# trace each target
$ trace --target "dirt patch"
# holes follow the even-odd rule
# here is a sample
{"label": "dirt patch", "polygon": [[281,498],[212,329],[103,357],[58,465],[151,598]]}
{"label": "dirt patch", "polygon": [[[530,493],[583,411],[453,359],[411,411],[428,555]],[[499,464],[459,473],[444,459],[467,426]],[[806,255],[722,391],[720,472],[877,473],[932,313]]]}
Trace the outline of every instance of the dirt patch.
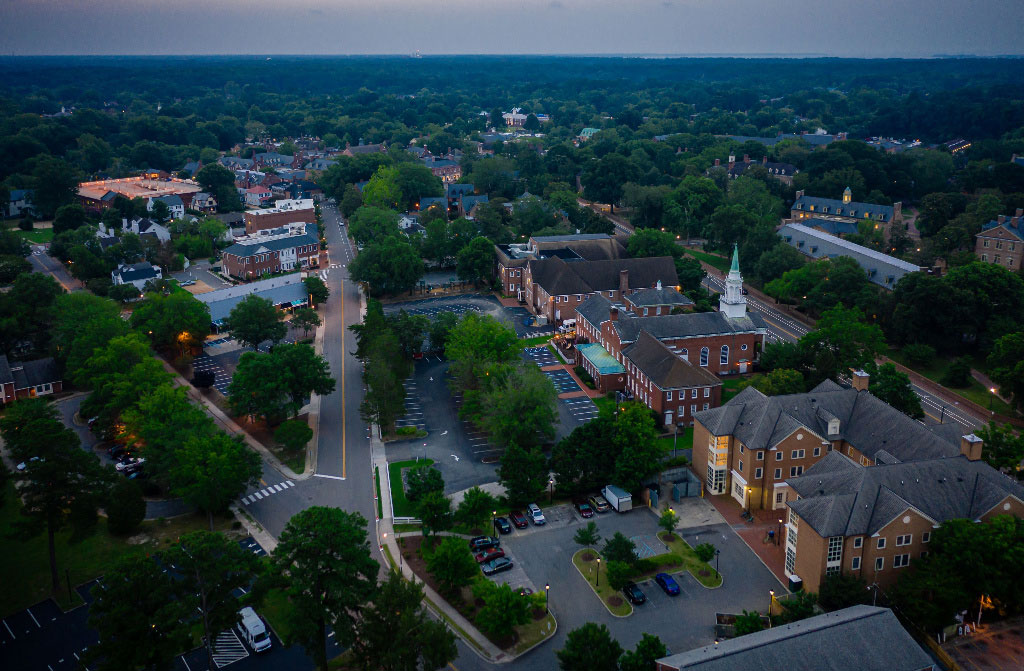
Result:
{"label": "dirt patch", "polygon": [[607,601],[608,605],[614,608],[623,605],[623,599],[616,595],[607,597]]}
{"label": "dirt patch", "polygon": [[579,559],[583,562],[591,562],[595,560],[596,556],[593,552],[588,551],[580,555]]}
{"label": "dirt patch", "polygon": [[547,610],[539,608],[535,608],[532,612],[532,617],[534,621],[542,620],[547,614]]}

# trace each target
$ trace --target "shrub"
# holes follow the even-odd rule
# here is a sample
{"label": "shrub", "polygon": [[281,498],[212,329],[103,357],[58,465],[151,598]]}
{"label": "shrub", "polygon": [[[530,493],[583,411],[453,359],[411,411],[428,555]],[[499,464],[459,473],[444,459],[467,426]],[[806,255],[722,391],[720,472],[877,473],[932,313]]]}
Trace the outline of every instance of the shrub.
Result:
{"label": "shrub", "polygon": [[936,355],[936,351],[934,347],[925,344],[917,343],[913,343],[903,347],[902,352],[908,364],[912,366],[925,366],[932,362]]}
{"label": "shrub", "polygon": [[633,572],[629,565],[620,561],[607,561],[606,574],[608,583],[613,589],[618,590],[622,589],[625,585],[631,579]]}
{"label": "shrub", "polygon": [[423,465],[414,467],[408,470],[406,476],[406,496],[408,500],[413,502],[417,501],[428,493],[434,491],[443,492],[444,488],[444,483],[442,475],[438,470],[428,466]]}
{"label": "shrub", "polygon": [[764,628],[760,613],[755,612],[751,612],[744,610],[742,614],[736,617],[734,626],[736,637],[760,631]]}
{"label": "shrub", "polygon": [[710,543],[702,543],[694,548],[694,552],[699,560],[706,563],[711,561],[715,554],[716,547]]}
{"label": "shrub", "polygon": [[19,228],[24,231],[31,231],[34,227],[34,223],[31,217],[25,217],[20,220],[18,224]]}
{"label": "shrub", "polygon": [[970,373],[971,367],[968,359],[961,357],[952,362],[940,381],[943,386],[958,388],[967,388],[970,384],[971,375]]}
{"label": "shrub", "polygon": [[105,506],[108,519],[108,530],[114,535],[128,535],[135,531],[144,519],[146,510],[146,503],[143,498],[143,492],[136,481],[120,478],[112,488]]}
{"label": "shrub", "polygon": [[581,365],[574,366],[574,371],[581,381],[586,385],[591,388],[595,388],[595,382],[593,378]]}
{"label": "shrub", "polygon": [[401,426],[396,429],[396,436],[415,436],[417,432],[416,426]]}
{"label": "shrub", "polygon": [[274,438],[277,443],[286,449],[293,451],[298,451],[304,448],[313,437],[313,431],[304,420],[289,420],[281,424],[274,432]]}

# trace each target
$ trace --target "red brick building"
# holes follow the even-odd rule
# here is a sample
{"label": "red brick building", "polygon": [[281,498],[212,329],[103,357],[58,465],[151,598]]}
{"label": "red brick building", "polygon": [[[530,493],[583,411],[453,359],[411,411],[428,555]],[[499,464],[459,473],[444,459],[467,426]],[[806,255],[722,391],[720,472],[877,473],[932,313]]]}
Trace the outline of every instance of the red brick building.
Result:
{"label": "red brick building", "polygon": [[320,249],[318,237],[306,231],[306,224],[291,224],[287,227],[262,231],[254,235],[238,238],[234,244],[223,251],[222,260],[225,272],[230,276],[242,279],[250,279],[257,278],[265,274],[312,268],[318,267]]}
{"label": "red brick building", "polygon": [[521,300],[526,300],[523,282],[526,264],[531,260],[549,258],[557,256],[569,261],[586,260],[590,261],[627,258],[626,250],[618,240],[608,234],[577,234],[554,236],[534,236],[526,243],[495,245],[496,262],[499,279],[504,292]]}
{"label": "red brick building", "polygon": [[10,403],[17,399],[37,397],[62,392],[62,380],[57,366],[53,358],[46,358],[27,362],[9,361],[6,356],[0,355],[0,406]]}
{"label": "red brick building", "polygon": [[623,350],[623,363],[628,377],[627,390],[657,414],[665,427],[677,424],[692,425],[695,413],[720,405],[722,385],[720,379],[705,368],[695,365],[682,358],[649,333],[642,331],[636,342]]}
{"label": "red brick building", "polygon": [[998,219],[983,226],[982,230],[976,236],[975,256],[981,261],[1001,265],[1010,270],[1017,271],[1021,268],[1021,260],[1024,255],[1024,209],[1018,208],[1014,216],[1010,217],[999,215]]}
{"label": "red brick building", "polygon": [[301,200],[282,200],[277,202],[274,207],[251,210],[244,212],[245,230],[247,235],[251,235],[260,231],[278,228],[295,223],[303,223],[312,226],[316,225],[316,216],[314,204],[312,199],[305,199]]}

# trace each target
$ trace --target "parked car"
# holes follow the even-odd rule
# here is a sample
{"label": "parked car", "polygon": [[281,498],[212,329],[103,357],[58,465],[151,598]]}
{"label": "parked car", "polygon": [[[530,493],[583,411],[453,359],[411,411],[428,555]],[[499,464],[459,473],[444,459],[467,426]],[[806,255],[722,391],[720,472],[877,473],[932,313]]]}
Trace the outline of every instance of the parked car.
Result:
{"label": "parked car", "polygon": [[145,462],[145,458],[124,457],[114,466],[118,472],[122,472],[126,471],[130,472],[137,469],[139,467]]}
{"label": "parked car", "polygon": [[528,505],[528,512],[533,523],[533,524],[538,526],[546,524],[546,520],[541,510],[537,504],[532,503]]}
{"label": "parked car", "polygon": [[505,534],[510,534],[512,530],[512,526],[508,520],[504,517],[498,517],[494,520],[494,524],[500,534],[507,535]]}
{"label": "parked car", "polygon": [[478,563],[488,562],[500,558],[505,557],[504,551],[500,548],[489,548],[491,549],[484,550],[476,554],[475,558]]}
{"label": "parked car", "polygon": [[582,518],[592,518],[595,512],[586,499],[580,498],[576,498],[573,502],[576,509]]}
{"label": "parked car", "polygon": [[477,552],[497,547],[501,544],[497,537],[489,536],[478,536],[473,538],[469,542],[469,546],[472,551]]}
{"label": "parked car", "polygon": [[125,445],[117,444],[113,444],[108,450],[108,455],[115,460],[119,460],[128,455],[128,450]]}
{"label": "parked car", "polygon": [[252,608],[247,606],[239,611],[240,621],[238,625],[238,631],[255,652],[262,652],[267,650],[271,647],[272,643],[265,625],[262,620]]}
{"label": "parked car", "polygon": [[481,564],[481,569],[484,574],[489,576],[503,571],[510,570],[513,565],[512,561],[503,557]]}
{"label": "parked car", "polygon": [[611,506],[604,497],[598,494],[589,496],[588,500],[590,505],[596,513],[601,514],[605,513],[611,510]]}
{"label": "parked car", "polygon": [[680,592],[680,587],[673,577],[665,573],[658,573],[655,577],[655,581],[669,596],[677,596]]}
{"label": "parked car", "polygon": [[520,511],[516,510],[510,512],[509,516],[513,525],[517,528],[522,529],[528,527],[528,522],[526,516]]}
{"label": "parked car", "polygon": [[629,600],[632,603],[636,605],[643,604],[646,600],[646,596],[634,582],[628,582],[623,588],[623,592]]}

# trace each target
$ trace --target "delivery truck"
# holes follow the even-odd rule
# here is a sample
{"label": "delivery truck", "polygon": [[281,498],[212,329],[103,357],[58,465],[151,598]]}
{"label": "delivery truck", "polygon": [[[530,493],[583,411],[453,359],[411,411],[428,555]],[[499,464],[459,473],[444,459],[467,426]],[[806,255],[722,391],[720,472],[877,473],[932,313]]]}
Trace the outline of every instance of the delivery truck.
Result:
{"label": "delivery truck", "polygon": [[622,513],[626,512],[632,509],[632,501],[631,494],[616,486],[612,485],[608,485],[602,489],[602,494],[608,502],[617,512]]}

